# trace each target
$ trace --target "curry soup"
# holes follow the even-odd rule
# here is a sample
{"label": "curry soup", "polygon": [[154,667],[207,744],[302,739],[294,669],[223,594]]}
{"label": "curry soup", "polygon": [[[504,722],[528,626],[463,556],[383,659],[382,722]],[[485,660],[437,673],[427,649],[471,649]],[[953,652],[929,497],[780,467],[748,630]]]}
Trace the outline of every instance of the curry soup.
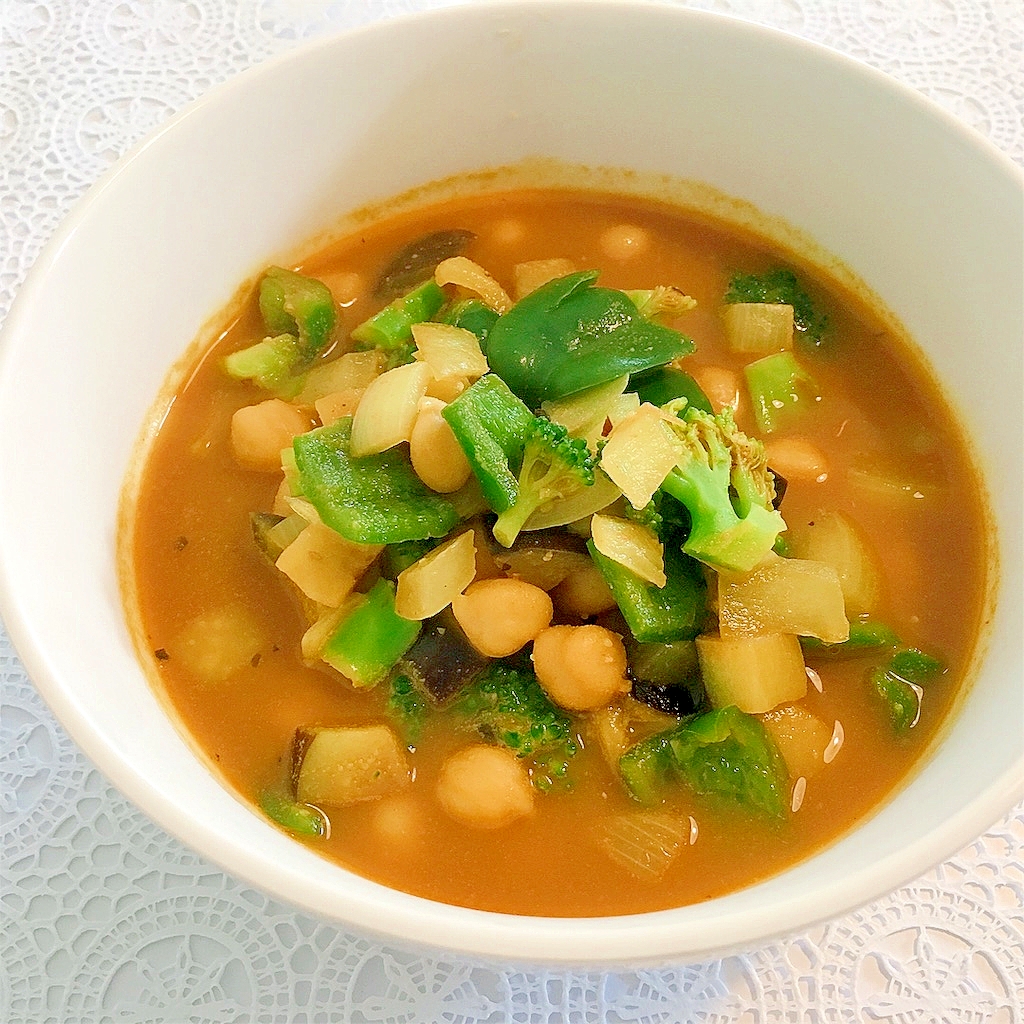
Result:
{"label": "curry soup", "polygon": [[[751,235],[659,203],[587,193],[531,191],[463,198],[383,221],[308,257],[295,274],[273,270],[176,392],[149,453],[134,517],[133,579],[146,656],[186,730],[232,788],[304,843],[362,876],[442,902],[508,913],[565,916],[637,913],[707,900],[776,873],[843,835],[898,787],[942,723],[966,674],[979,629],[985,578],[983,501],[965,445],[927,372],[880,319],[813,270]],[[383,494],[409,514],[362,513]],[[533,513],[515,511],[532,487]],[[716,500],[717,526],[699,522]]]}

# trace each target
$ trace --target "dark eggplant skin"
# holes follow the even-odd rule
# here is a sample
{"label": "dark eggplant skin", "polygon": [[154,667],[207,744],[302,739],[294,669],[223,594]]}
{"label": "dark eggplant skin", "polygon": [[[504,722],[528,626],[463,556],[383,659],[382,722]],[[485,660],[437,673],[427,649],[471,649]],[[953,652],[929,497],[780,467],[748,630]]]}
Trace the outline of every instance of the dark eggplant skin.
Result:
{"label": "dark eggplant skin", "polygon": [[391,301],[431,276],[439,263],[448,258],[462,254],[476,237],[475,233],[466,229],[447,229],[433,232],[413,241],[398,251],[381,273],[374,287],[374,299]]}
{"label": "dark eggplant skin", "polygon": [[427,623],[417,640],[399,663],[398,670],[405,674],[436,703],[445,703],[490,663],[490,659],[480,654],[470,645],[456,625],[439,617]]}
{"label": "dark eggplant skin", "polygon": [[771,505],[776,511],[780,508],[788,486],[786,478],[769,467],[769,471],[773,477],[775,492],[775,496]]}
{"label": "dark eggplant skin", "polygon": [[685,685],[671,685],[657,684],[641,680],[634,680],[631,690],[631,696],[636,700],[662,713],[679,717],[693,714],[699,706],[691,689]]}

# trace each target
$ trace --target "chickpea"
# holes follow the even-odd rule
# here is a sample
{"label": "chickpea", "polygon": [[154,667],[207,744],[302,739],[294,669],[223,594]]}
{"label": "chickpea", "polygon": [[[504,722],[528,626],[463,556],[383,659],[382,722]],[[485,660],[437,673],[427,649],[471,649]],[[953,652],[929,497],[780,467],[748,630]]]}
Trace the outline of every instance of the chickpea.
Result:
{"label": "chickpea", "polygon": [[469,463],[451,428],[442,415],[445,403],[435,398],[423,398],[420,403],[409,441],[410,460],[417,475],[429,488],[440,493],[451,493],[462,487],[467,481],[471,472]]}
{"label": "chickpea", "polygon": [[270,399],[257,404],[240,408],[233,414],[231,422],[231,444],[236,459],[247,468],[263,471],[279,471],[281,467],[281,450],[291,445],[293,437],[310,429],[311,419],[297,407],[279,399]]}
{"label": "chickpea", "polygon": [[533,811],[533,791],[526,769],[511,752],[503,748],[478,744],[463,749],[450,756],[442,766],[436,788],[436,796],[444,810],[452,817],[474,827],[488,829],[500,828]]}
{"label": "chickpea", "polygon": [[538,680],[552,701],[570,711],[587,711],[606,706],[617,696],[629,693],[631,685],[626,673],[627,662],[625,649],[620,636],[601,626],[588,624],[580,626],[554,626],[544,630],[535,638],[532,657]]}
{"label": "chickpea", "polygon": [[616,606],[616,600],[596,565],[590,564],[569,574],[552,592],[553,601],[562,613],[584,619],[595,616]]}
{"label": "chickpea", "polygon": [[692,369],[693,376],[717,413],[726,406],[738,408],[740,397],[740,381],[738,375],[728,368],[713,366],[703,366]]}
{"label": "chickpea", "polygon": [[417,845],[418,841],[424,834],[424,824],[422,808],[412,799],[404,794],[385,798],[376,802],[372,814],[372,826],[383,840],[384,848],[391,852],[408,850]]}
{"label": "chickpea", "polygon": [[625,260],[643,254],[649,248],[650,240],[648,233],[644,228],[631,224],[623,223],[608,228],[603,231],[600,238],[601,249],[608,258],[615,260]]}
{"label": "chickpea", "polygon": [[767,441],[765,446],[769,465],[786,479],[822,482],[827,478],[828,472],[827,460],[823,452],[815,445],[803,438],[779,438]]}
{"label": "chickpea", "polygon": [[518,244],[526,237],[526,227],[523,221],[512,218],[506,218],[495,222],[490,229],[490,240],[495,246],[508,247]]}
{"label": "chickpea", "polygon": [[451,607],[456,619],[474,648],[483,655],[490,657],[505,657],[519,650],[549,624],[553,615],[553,605],[547,593],[540,588],[522,580],[504,577],[476,581],[453,600]]}

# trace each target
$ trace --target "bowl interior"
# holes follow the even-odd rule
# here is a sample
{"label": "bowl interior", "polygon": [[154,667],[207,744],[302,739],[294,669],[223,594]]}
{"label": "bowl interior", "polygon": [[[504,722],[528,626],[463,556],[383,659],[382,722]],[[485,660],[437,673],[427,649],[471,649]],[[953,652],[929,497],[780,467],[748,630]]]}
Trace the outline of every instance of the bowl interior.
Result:
{"label": "bowl interior", "polygon": [[[324,40],[240,76],[188,109],[122,162],[91,191],[38,262],[7,323],[0,359],[0,594],[5,622],[34,681],[72,735],[109,778],[158,822],[226,869],[292,903],[402,943],[536,962],[636,963],[709,955],[805,926],[876,897],[950,854],[992,822],[1019,795],[1024,743],[1021,638],[1022,410],[1022,190],[1017,170],[969,131],[885,77],[821,48],[731,19],[642,2],[531,0],[445,9]],[[751,889],[701,905],[639,917],[592,921],[585,930],[557,920],[517,919],[444,907],[384,889],[330,865],[268,826],[230,795],[194,756],[146,682],[125,626],[116,563],[120,491],[149,410],[171,367],[243,280],[336,225],[341,215],[437,179],[534,158],[590,167],[631,168],[643,182],[692,179],[744,200],[810,238],[859,276],[918,339],[973,438],[989,489],[1001,571],[984,665],[942,745],[904,789],[864,826],[810,861]]]}

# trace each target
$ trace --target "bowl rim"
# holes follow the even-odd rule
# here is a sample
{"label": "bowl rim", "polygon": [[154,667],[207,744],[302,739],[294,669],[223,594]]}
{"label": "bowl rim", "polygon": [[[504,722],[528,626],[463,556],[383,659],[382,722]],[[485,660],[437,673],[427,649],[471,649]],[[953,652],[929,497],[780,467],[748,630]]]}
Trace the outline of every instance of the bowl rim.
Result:
{"label": "bowl rim", "polygon": [[[390,943],[445,950],[484,961],[612,966],[663,962],[668,958],[711,955],[753,946],[785,934],[774,905],[717,914],[686,929],[688,940],[680,943],[679,916],[702,917],[693,907],[606,918],[588,918],[585,937],[575,931],[572,943],[565,943],[572,918],[520,917],[445,905],[362,880],[367,885],[356,912],[335,920],[379,935]],[[0,615],[34,686],[84,754],[148,817],[227,872],[308,912],[316,912],[322,897],[320,887],[294,871],[268,885],[263,861],[248,850],[233,847],[188,814],[170,795],[154,789],[128,766],[66,687],[37,641],[33,623],[23,616],[7,570],[6,541],[0,544]],[[137,160],[230,92],[246,88],[250,80],[319,51],[402,27],[413,32],[422,21],[497,16],[508,11],[579,8],[579,0],[490,0],[486,5],[460,4],[399,15],[306,41],[232,76],[194,100],[126,152],[82,196],[41,251],[16,296],[0,335],[0,394],[10,386],[10,353],[24,334],[48,276],[75,232],[92,217],[97,198],[131,172]],[[926,834],[887,860],[845,877],[832,888],[825,903],[817,892],[800,901],[789,917],[802,929],[836,917],[901,886],[981,833],[1024,796],[1024,752],[1017,763],[990,785],[983,797],[948,821],[944,829]],[[730,23],[734,30],[800,48],[850,74],[862,76],[967,140],[970,145],[1024,184],[1024,172],[989,139],[911,87],[856,58],[794,34],[727,14],[678,7],[658,0],[586,0],[589,7],[633,16],[650,14],[701,23]],[[377,901],[387,904],[390,924],[382,929]],[[728,903],[727,897],[714,901],[716,908]]]}

